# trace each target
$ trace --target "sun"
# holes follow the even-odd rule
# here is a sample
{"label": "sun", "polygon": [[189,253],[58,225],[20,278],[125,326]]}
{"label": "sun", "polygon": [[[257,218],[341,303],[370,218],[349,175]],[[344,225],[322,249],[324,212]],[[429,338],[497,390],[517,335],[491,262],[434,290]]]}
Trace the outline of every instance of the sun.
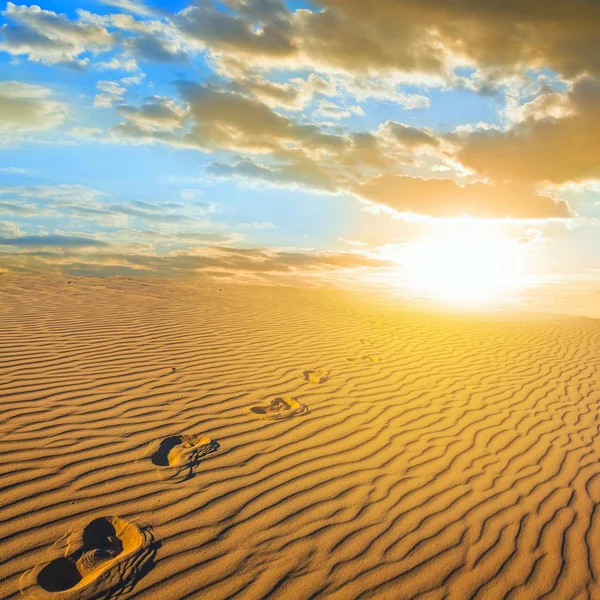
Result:
{"label": "sun", "polygon": [[519,244],[515,241],[489,231],[474,231],[470,228],[430,238],[426,238],[412,244],[403,261],[405,266],[404,273],[405,283],[413,294],[446,301],[475,304],[486,303],[503,300],[513,296],[524,286],[524,257]]}

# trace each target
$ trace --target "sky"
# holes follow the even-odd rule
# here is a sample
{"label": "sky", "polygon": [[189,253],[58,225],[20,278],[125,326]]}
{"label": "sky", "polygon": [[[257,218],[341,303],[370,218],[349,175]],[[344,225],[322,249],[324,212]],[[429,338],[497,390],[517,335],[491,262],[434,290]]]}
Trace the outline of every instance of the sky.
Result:
{"label": "sky", "polygon": [[6,2],[0,16],[0,270],[78,275],[150,275],[280,282],[298,281],[407,285],[436,263],[438,272],[478,258],[476,276],[506,270],[508,260],[530,284],[600,280],[600,3],[584,0],[399,0],[375,3],[358,0],[325,0],[316,3],[273,0],[148,0],[47,0],[40,5]]}

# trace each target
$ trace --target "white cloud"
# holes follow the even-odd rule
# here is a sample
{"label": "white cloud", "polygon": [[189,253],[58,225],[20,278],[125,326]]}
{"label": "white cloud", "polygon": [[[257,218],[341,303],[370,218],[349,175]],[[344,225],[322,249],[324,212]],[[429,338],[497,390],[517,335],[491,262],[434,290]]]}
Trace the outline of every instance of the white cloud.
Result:
{"label": "white cloud", "polygon": [[95,108],[110,108],[115,104],[123,101],[122,93],[123,95],[125,93],[126,89],[114,81],[108,80],[102,80],[97,82],[96,87],[101,93],[97,94],[94,99],[93,106]]}
{"label": "white cloud", "polygon": [[17,223],[13,222],[5,221],[0,221],[0,237],[6,237],[8,238],[20,236],[24,234],[20,227]]}
{"label": "white cloud", "polygon": [[148,16],[152,15],[152,11],[146,6],[142,3],[134,0],[98,0],[103,4],[113,7],[118,8],[125,11],[142,16]]}
{"label": "white cloud", "polygon": [[348,118],[354,115],[352,114],[361,116],[365,114],[360,106],[340,106],[328,100],[321,100],[314,114],[319,117],[338,119]]}
{"label": "white cloud", "polygon": [[145,74],[141,73],[134,76],[125,77],[120,79],[120,83],[124,85],[138,85],[144,80],[145,76]]}
{"label": "white cloud", "polygon": [[69,135],[79,138],[86,139],[93,139],[99,137],[103,133],[102,129],[91,127],[76,127],[69,130]]}
{"label": "white cloud", "polygon": [[12,174],[26,174],[31,173],[29,169],[13,167],[12,166],[10,167],[6,167],[0,168],[0,172],[2,172]]}
{"label": "white cloud", "polygon": [[66,16],[42,9],[38,6],[20,6],[8,1],[6,9],[2,14],[13,24],[4,24],[0,29],[3,39],[0,43],[0,49],[14,56],[27,56],[29,60],[49,65],[64,64],[80,68],[88,64],[89,59],[80,57],[86,50],[96,53],[110,49],[114,43],[114,39],[105,27],[94,23],[88,23],[81,21],[70,21]]}
{"label": "white cloud", "polygon": [[128,58],[120,56],[116,56],[108,61],[102,61],[95,63],[95,67],[100,70],[119,70],[127,72],[134,72],[139,70],[139,66],[134,58]]}
{"label": "white cloud", "polygon": [[68,111],[66,104],[50,99],[53,91],[41,86],[28,84],[16,81],[0,82],[0,134],[8,135],[24,132],[48,130],[56,127],[63,123],[67,115]]}
{"label": "white cloud", "polygon": [[242,229],[251,229],[255,230],[274,229],[276,228],[272,222],[266,221],[256,222],[255,220],[250,222],[243,222],[238,226]]}

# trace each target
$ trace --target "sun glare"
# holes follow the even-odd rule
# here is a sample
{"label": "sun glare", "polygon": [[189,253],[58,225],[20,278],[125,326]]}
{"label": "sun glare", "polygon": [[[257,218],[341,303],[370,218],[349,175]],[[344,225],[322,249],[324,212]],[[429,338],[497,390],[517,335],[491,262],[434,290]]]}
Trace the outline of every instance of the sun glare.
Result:
{"label": "sun glare", "polygon": [[411,292],[417,295],[447,301],[478,304],[509,299],[524,286],[524,258],[521,245],[514,240],[488,232],[483,233],[467,230],[432,238],[424,239],[412,245],[405,262],[405,272],[406,282]]}

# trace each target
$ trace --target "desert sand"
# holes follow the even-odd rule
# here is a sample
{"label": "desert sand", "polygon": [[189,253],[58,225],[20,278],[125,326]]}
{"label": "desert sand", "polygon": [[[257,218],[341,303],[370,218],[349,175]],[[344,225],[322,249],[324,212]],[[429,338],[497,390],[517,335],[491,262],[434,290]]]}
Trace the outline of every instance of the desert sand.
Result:
{"label": "desert sand", "polygon": [[437,311],[346,292],[138,278],[78,278],[3,274],[0,278],[0,598],[83,599],[114,597],[147,599],[370,598],[410,599],[600,598],[600,321],[589,318],[515,312]]}

